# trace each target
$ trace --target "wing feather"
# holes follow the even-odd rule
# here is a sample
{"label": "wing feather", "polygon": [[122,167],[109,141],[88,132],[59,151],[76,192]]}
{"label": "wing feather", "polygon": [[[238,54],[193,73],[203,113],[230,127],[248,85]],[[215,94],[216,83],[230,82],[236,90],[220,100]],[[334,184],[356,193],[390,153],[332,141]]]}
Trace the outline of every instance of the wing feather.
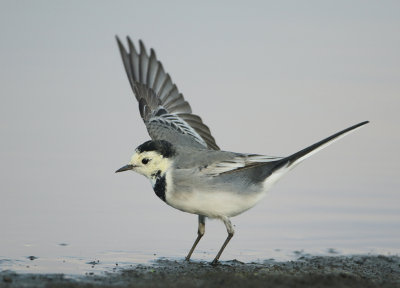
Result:
{"label": "wing feather", "polygon": [[148,65],[148,60],[149,58],[146,52],[146,49],[142,41],[139,41],[140,50],[139,59],[139,82],[142,83],[147,84],[146,81],[147,77]]}
{"label": "wing feather", "polygon": [[159,66],[157,65],[157,61],[155,53],[153,49],[151,49],[150,52],[149,67],[146,82],[150,87],[154,87],[154,81],[158,72]]}
{"label": "wing feather", "polygon": [[[128,58],[129,56],[129,60],[127,63],[123,63],[125,64],[125,67],[129,66],[131,71],[131,75],[128,74],[128,78],[130,76],[133,78],[129,79],[131,84],[132,88],[134,87],[134,79],[138,79],[140,78],[139,65],[139,56],[135,48],[132,43],[133,42],[128,41],[129,45],[129,53]],[[120,46],[124,47],[122,45],[122,44]]]}
{"label": "wing feather", "polygon": [[244,169],[252,168],[283,159],[283,157],[278,157],[261,155],[253,154],[237,154],[236,156],[230,159],[216,162],[200,170],[205,175],[213,177],[228,173],[238,172]]}

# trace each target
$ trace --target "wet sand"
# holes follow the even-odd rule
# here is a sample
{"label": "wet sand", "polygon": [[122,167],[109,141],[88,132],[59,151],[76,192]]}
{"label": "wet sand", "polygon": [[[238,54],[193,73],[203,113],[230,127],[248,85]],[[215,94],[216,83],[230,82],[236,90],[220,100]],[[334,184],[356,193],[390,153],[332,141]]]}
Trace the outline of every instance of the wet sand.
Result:
{"label": "wet sand", "polygon": [[324,256],[322,257],[300,257],[297,261],[277,262],[268,259],[262,263],[243,263],[235,260],[223,262],[214,267],[205,262],[192,262],[165,260],[157,260],[153,265],[138,265],[130,267],[116,267],[113,272],[105,272],[101,275],[74,276],[61,274],[18,274],[11,271],[0,271],[0,287],[130,287],[400,287],[400,257],[396,256]]}

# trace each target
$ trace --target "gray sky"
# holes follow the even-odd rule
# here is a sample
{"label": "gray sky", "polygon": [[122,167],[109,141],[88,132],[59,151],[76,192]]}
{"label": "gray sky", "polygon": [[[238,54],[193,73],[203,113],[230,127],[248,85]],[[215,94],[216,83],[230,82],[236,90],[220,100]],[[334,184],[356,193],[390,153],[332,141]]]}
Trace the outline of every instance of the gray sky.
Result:
{"label": "gray sky", "polygon": [[[400,1],[266,1],[238,2],[228,1],[211,2],[167,1],[0,1],[0,7],[0,121],[1,140],[0,145],[0,219],[6,219],[3,241],[38,241],[50,228],[53,241],[73,241],[73,234],[87,240],[112,234],[124,238],[151,237],[151,233],[172,231],[191,242],[195,238],[196,218],[172,209],[156,199],[146,178],[135,174],[115,175],[114,171],[128,161],[135,147],[148,139],[121,62],[114,36],[118,34],[122,38],[129,34],[134,41],[142,39],[148,48],[153,47],[165,68],[193,108],[210,128],[220,147],[226,150],[283,156],[293,153],[342,129],[365,120],[372,122],[309,159],[284,178],[257,207],[234,220],[241,227],[257,222],[265,212],[264,230],[274,221],[266,221],[270,215],[290,219],[298,216],[290,214],[287,207],[301,207],[306,210],[332,203],[363,208],[360,217],[368,217],[368,210],[390,211],[385,214],[375,213],[375,219],[399,224],[400,182],[399,178],[400,36]],[[126,230],[139,229],[148,224],[143,234],[133,236]],[[218,223],[215,229],[222,230],[218,236],[222,242],[225,231]]]}

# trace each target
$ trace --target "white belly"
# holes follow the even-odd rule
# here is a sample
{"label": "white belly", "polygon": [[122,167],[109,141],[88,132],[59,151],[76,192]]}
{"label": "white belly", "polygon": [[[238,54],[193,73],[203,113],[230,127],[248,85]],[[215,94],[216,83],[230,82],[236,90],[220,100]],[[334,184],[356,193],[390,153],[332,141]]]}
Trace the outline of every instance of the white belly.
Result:
{"label": "white belly", "polygon": [[266,194],[262,192],[258,193],[240,194],[227,191],[200,191],[196,190],[188,193],[182,192],[166,193],[166,202],[173,207],[182,211],[195,214],[202,215],[212,218],[218,218],[222,216],[230,217],[238,215],[254,206]]}

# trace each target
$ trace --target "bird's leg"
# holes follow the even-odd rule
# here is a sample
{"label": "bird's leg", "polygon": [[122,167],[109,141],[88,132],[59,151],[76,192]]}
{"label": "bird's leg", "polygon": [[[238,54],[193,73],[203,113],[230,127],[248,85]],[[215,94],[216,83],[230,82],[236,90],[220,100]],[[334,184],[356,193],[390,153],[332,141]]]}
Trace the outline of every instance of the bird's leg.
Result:
{"label": "bird's leg", "polygon": [[204,234],[205,232],[205,216],[199,215],[198,218],[198,235],[191,249],[185,259],[187,261],[189,261],[192,254],[198,243]]}
{"label": "bird's leg", "polygon": [[233,226],[229,218],[224,216],[224,217],[220,219],[223,221],[226,227],[228,234],[228,235],[224,243],[216,256],[212,262],[211,265],[216,265],[218,262],[219,258],[230,240],[233,236],[234,235],[234,231]]}

